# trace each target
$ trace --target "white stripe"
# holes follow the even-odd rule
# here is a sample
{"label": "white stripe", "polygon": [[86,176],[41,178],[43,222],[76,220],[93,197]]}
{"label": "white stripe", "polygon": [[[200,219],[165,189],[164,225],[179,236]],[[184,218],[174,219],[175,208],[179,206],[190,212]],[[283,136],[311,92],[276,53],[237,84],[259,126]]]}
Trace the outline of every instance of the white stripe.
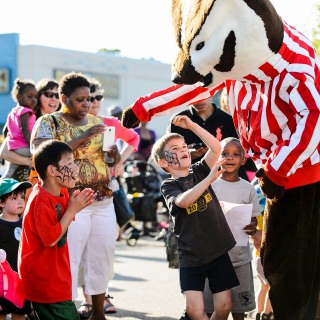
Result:
{"label": "white stripe", "polygon": [[[143,107],[144,107],[146,111],[148,111],[156,107],[158,107],[171,101],[195,89],[200,86],[202,85],[199,82],[193,85],[185,85],[180,87],[175,90],[153,98],[143,103]],[[210,93],[209,90],[205,91],[205,92],[201,93],[192,99],[189,100],[180,105],[175,106],[178,107],[184,107],[191,104],[193,102],[201,99],[205,99],[210,97]]]}

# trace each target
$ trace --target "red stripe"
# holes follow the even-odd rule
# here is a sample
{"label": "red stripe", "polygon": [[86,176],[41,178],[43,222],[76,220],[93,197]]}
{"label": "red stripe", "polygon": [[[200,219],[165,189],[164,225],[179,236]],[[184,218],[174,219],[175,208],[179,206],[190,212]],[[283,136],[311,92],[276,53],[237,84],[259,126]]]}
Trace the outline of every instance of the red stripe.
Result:
{"label": "red stripe", "polygon": [[[160,113],[177,106],[182,105],[188,105],[189,102],[193,99],[199,95],[208,91],[208,88],[198,87],[193,90],[185,93],[179,96],[172,100],[168,101],[167,102],[152,109],[150,111],[151,116],[156,115],[154,114]],[[203,100],[203,98],[199,98],[198,102],[199,101]],[[198,101],[193,102],[194,103]]]}

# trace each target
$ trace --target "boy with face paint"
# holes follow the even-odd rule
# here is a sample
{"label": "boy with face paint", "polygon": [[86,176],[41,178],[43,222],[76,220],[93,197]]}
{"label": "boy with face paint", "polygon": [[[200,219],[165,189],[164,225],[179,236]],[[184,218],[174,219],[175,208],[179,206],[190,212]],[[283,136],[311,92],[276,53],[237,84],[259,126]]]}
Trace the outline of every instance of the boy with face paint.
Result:
{"label": "boy with face paint", "polygon": [[79,211],[93,203],[93,190],[86,188],[82,191],[76,190],[69,197],[67,189],[74,188],[78,173],[78,168],[74,161],[71,146],[56,140],[49,140],[39,145],[33,156],[33,163],[40,180],[34,187],[28,200],[23,220],[21,240],[18,257],[18,269],[26,299],[31,300],[35,313],[39,319],[55,320],[60,319],[68,320],[79,319],[76,307],[72,299],[72,288],[68,246],[67,241],[67,229]]}
{"label": "boy with face paint", "polygon": [[215,310],[212,319],[227,319],[231,309],[231,288],[240,285],[227,252],[235,246],[235,240],[230,230],[217,198],[212,189],[211,185],[225,170],[218,170],[225,160],[218,161],[221,149],[220,142],[207,131],[194,122],[189,117],[181,115],[173,118],[173,125],[194,131],[209,149],[199,162],[192,164],[190,153],[184,139],[181,135],[174,133],[167,134],[158,140],[153,146],[152,153],[153,160],[165,171],[172,176],[162,182],[161,190],[174,222],[174,234],[178,241],[180,285],[182,293],[186,296],[186,315],[192,319],[209,319],[204,310],[203,294],[205,279],[209,278],[209,285],[212,293]]}

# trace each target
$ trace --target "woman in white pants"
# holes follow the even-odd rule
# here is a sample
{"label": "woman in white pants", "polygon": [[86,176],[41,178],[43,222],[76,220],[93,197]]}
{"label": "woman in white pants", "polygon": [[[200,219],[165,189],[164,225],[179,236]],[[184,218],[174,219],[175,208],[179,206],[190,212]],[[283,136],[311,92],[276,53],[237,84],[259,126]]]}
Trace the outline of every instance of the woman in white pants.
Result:
{"label": "woman in white pants", "polygon": [[[90,83],[87,77],[80,73],[71,72],[63,77],[59,83],[59,93],[62,106],[61,111],[40,117],[33,128],[31,139],[32,148],[36,148],[43,140],[56,139],[67,143],[72,147],[75,161],[79,167],[79,179],[76,184],[75,189],[92,188],[95,192],[95,203],[77,214],[74,221],[70,226],[68,232],[68,238],[73,288],[73,299],[77,297],[78,270],[83,256],[84,263],[84,274],[88,291],[92,296],[92,319],[99,320],[105,320],[103,305],[109,279],[112,275],[112,270],[117,232],[116,218],[114,210],[109,169],[105,160],[105,153],[102,148],[105,126],[100,118],[88,114],[91,101],[90,88]],[[114,145],[107,153],[109,157],[120,156]]]}

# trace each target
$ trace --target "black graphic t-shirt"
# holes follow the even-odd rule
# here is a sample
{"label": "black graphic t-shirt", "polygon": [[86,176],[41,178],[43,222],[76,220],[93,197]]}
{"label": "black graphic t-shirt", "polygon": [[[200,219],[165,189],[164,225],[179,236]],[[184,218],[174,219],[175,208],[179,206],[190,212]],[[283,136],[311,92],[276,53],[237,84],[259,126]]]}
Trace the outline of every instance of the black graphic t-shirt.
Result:
{"label": "black graphic t-shirt", "polygon": [[15,222],[7,221],[0,218],[0,249],[6,250],[6,259],[10,265],[13,270],[17,272],[17,262],[18,250],[21,236],[22,224],[22,220],[20,217],[19,220]]}
{"label": "black graphic t-shirt", "polygon": [[175,205],[175,200],[178,195],[192,188],[201,181],[209,174],[210,170],[204,160],[202,160],[191,166],[189,176],[176,179],[169,178],[162,182],[161,191],[165,199],[170,213],[174,219],[174,233],[178,241],[179,263],[181,267],[190,267],[203,265],[215,259],[228,252],[235,245],[235,241],[226,220],[216,196],[210,186],[202,195],[191,207],[184,209]]}

